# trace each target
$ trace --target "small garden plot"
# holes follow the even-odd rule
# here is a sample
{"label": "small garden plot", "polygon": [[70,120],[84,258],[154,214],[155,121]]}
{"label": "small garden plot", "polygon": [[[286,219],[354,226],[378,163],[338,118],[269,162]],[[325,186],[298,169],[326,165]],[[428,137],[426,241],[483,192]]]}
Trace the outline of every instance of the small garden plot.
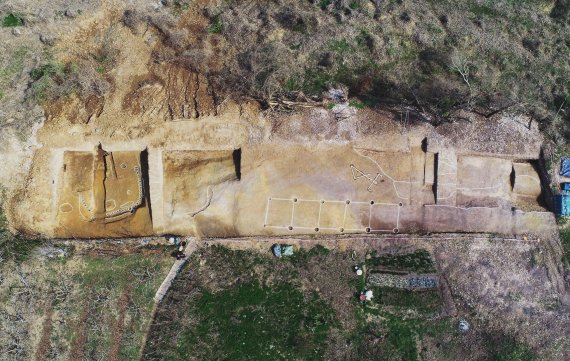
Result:
{"label": "small garden plot", "polygon": [[433,260],[427,250],[418,250],[414,252],[406,254],[387,254],[377,255],[373,253],[371,258],[366,261],[367,266],[385,270],[395,271],[404,273],[408,272],[421,273],[432,273],[436,272]]}
{"label": "small garden plot", "polygon": [[384,287],[375,287],[373,288],[376,299],[376,304],[389,307],[393,310],[408,310],[412,309],[425,314],[433,313],[437,313],[441,310],[442,302],[441,294],[438,289],[432,289],[417,291]]}

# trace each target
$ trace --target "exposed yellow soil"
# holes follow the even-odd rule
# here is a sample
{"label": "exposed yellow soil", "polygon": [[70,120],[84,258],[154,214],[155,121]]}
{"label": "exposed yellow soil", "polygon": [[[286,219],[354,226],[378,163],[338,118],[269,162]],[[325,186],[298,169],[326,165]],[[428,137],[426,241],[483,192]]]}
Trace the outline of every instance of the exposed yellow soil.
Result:
{"label": "exposed yellow soil", "polygon": [[[190,48],[182,49],[180,44],[199,46],[213,54],[224,48],[221,36],[207,32],[208,19],[194,8],[175,18],[156,18],[127,27],[123,22],[125,7],[104,3],[95,15],[79,19],[77,29],[62,37],[56,46],[56,58],[63,63],[90,64],[104,55],[110,59],[93,78],[109,87],[103,94],[72,94],[44,104],[47,120],[36,136],[42,146],[35,151],[27,181],[16,187],[7,211],[12,227],[24,233],[63,237],[94,237],[143,235],[172,233],[212,236],[273,235],[293,233],[393,232],[470,230],[515,233],[530,231],[553,218],[546,214],[511,213],[512,203],[526,210],[542,210],[538,201],[541,190],[509,184],[514,159],[537,159],[538,151],[537,131],[500,117],[484,123],[488,129],[512,129],[510,137],[481,150],[469,140],[470,124],[436,128],[424,123],[405,125],[387,111],[373,111],[340,104],[329,110],[319,107],[282,115],[264,111],[255,100],[236,100],[216,90],[208,75],[223,68],[221,57],[211,56],[188,64]],[[138,166],[115,159],[123,154],[145,154]],[[124,162],[128,170],[149,170],[145,175],[116,176]],[[478,221],[484,212],[497,220],[486,226]],[[185,157],[201,153],[199,165],[189,164]],[[512,139],[530,139],[526,144],[511,148]],[[138,181],[145,191],[140,205],[137,201]],[[539,179],[531,168],[526,168],[524,178]],[[112,213],[136,203],[129,212],[119,215]],[[100,144],[107,155],[102,158],[93,149]],[[239,159],[229,155],[239,152]]]}

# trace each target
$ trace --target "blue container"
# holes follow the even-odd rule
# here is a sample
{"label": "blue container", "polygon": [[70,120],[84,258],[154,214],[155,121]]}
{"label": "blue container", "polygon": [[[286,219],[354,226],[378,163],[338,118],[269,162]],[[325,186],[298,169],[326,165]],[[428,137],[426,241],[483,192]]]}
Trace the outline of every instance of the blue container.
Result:
{"label": "blue container", "polygon": [[570,191],[570,182],[565,182],[561,183],[561,189],[564,191]]}
{"label": "blue container", "polygon": [[570,215],[570,195],[567,195],[563,194],[561,195],[556,195],[554,204],[555,206],[555,210],[556,214],[562,216],[566,216]]}
{"label": "blue container", "polygon": [[560,173],[559,173],[561,176],[570,177],[570,158],[566,157],[562,157],[561,160],[561,164]]}

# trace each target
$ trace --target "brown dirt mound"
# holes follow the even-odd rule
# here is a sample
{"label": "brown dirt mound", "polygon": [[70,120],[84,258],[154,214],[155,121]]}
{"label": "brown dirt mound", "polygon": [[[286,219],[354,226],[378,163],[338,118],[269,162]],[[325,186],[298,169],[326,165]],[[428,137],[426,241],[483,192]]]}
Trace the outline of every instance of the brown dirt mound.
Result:
{"label": "brown dirt mound", "polygon": [[205,116],[216,115],[216,104],[214,92],[208,80],[205,76],[176,65],[161,65],[153,67],[150,75],[141,80],[135,80],[132,85],[131,91],[126,95],[123,101],[123,107],[128,110],[134,115],[150,114],[164,120],[190,119]]}

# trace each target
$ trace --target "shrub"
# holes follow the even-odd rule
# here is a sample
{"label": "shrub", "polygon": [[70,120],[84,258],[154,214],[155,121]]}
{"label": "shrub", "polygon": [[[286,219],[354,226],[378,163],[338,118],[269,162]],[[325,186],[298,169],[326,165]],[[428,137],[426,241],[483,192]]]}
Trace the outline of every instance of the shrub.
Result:
{"label": "shrub", "polygon": [[349,102],[349,106],[359,109],[363,109],[367,106],[362,102],[357,100],[350,100]]}
{"label": "shrub", "polygon": [[353,1],[349,4],[349,8],[352,10],[357,10],[361,8],[361,5],[359,1]]}
{"label": "shrub", "polygon": [[114,66],[118,51],[113,46],[106,37],[100,49],[90,55],[90,57],[85,59],[79,59],[75,62],[70,62],[65,64],[52,62],[36,67],[30,72],[30,76],[33,82],[30,87],[30,94],[35,101],[40,102],[47,100],[52,100],[67,96],[75,92],[85,99],[92,95],[100,96],[105,93],[110,89],[110,85],[103,75]]}
{"label": "shrub", "polygon": [[492,354],[490,359],[493,361],[531,361],[535,359],[535,355],[528,345],[517,342],[514,338],[503,335],[494,340],[491,342],[491,346]]}
{"label": "shrub", "polygon": [[41,78],[45,76],[52,77],[62,73],[63,71],[63,67],[59,64],[50,63],[43,65],[33,69],[30,73],[32,80],[36,81],[41,79]]}
{"label": "shrub", "polygon": [[176,0],[174,0],[172,4],[172,8],[175,15],[179,15],[189,9],[189,5],[188,1]]}
{"label": "shrub", "polygon": [[319,7],[323,10],[324,10],[331,4],[332,0],[320,0],[319,3]]}
{"label": "shrub", "polygon": [[4,27],[15,27],[24,25],[24,20],[21,16],[13,14],[9,14],[3,18],[2,25]]}
{"label": "shrub", "polygon": [[208,33],[215,34],[217,34],[222,33],[223,29],[223,24],[220,15],[216,15],[211,19],[210,24],[208,28]]}
{"label": "shrub", "polygon": [[18,263],[26,261],[30,256],[37,246],[41,244],[41,240],[27,239],[14,235],[8,230],[8,223],[6,218],[2,209],[0,207],[0,262],[8,260],[12,260]]}
{"label": "shrub", "polygon": [[[56,98],[60,96],[60,91],[56,92],[57,85],[60,85],[64,83],[66,78],[70,73],[70,69],[66,69],[62,64],[48,63],[35,68],[30,72],[30,76],[33,82],[31,86],[31,92],[34,99],[39,102],[49,98]],[[59,95],[55,96],[56,93]]]}

